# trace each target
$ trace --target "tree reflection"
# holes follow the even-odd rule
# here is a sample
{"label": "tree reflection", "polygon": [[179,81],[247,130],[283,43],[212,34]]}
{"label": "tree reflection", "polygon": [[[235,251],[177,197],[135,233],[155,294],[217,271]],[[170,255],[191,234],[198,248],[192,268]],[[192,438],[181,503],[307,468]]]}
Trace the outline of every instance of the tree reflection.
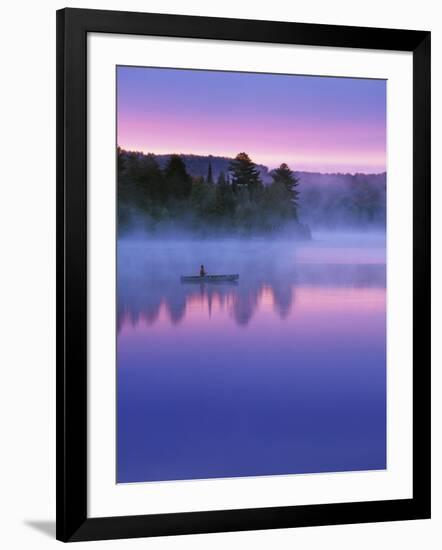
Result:
{"label": "tree reflection", "polygon": [[240,274],[239,283],[181,283],[178,277],[173,279],[150,273],[143,277],[119,276],[118,285],[117,328],[121,329],[125,322],[135,327],[141,322],[151,326],[159,321],[161,310],[173,325],[179,325],[192,310],[205,310],[209,321],[214,307],[225,310],[238,326],[246,327],[260,309],[272,310],[282,320],[286,320],[295,307],[296,287],[304,285],[356,288],[385,287],[385,264],[299,264],[288,272],[283,273],[277,272],[263,273],[263,270],[251,270],[245,275]]}

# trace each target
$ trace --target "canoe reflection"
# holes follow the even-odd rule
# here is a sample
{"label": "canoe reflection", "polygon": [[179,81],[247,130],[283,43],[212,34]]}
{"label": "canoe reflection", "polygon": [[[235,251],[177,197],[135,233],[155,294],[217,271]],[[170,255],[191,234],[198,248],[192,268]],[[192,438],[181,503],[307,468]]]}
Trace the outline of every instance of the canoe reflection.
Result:
{"label": "canoe reflection", "polygon": [[161,277],[131,278],[120,277],[118,284],[118,310],[117,321],[119,330],[125,322],[135,327],[141,321],[148,325],[152,325],[158,321],[161,311],[175,325],[179,324],[189,312],[197,310],[206,312],[209,320],[214,309],[227,311],[236,324],[246,327],[259,309],[273,310],[282,320],[287,318],[294,307],[297,287],[304,286],[359,288],[385,288],[385,264],[338,264],[334,265],[308,264],[301,264],[289,273],[280,273],[261,275],[241,275],[240,281],[224,281],[210,282],[178,281],[174,278]]}

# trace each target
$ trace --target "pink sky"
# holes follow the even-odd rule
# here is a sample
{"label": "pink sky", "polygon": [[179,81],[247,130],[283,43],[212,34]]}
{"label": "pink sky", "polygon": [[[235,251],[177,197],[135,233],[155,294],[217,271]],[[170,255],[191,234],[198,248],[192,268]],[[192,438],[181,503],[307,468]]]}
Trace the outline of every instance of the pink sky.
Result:
{"label": "pink sky", "polygon": [[386,170],[386,82],[381,80],[317,77],[125,67],[118,67],[118,144],[125,149],[161,154],[170,153],[183,153],[234,157],[239,151],[246,151],[255,162],[264,164],[272,168],[285,161],[295,170],[330,172],[381,172]]}

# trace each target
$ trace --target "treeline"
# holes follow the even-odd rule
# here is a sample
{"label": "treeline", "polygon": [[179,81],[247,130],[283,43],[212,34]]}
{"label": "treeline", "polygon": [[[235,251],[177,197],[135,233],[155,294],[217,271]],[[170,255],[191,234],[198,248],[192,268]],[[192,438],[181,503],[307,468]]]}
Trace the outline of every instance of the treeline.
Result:
{"label": "treeline", "polygon": [[[221,172],[228,173],[232,158],[228,157],[213,155],[180,154],[180,158],[184,161],[187,171],[191,176],[196,177],[202,175],[206,176],[208,172],[208,167],[210,163],[214,180],[217,181],[217,180]],[[266,165],[255,163],[260,173],[261,180],[265,184],[271,183],[270,170]],[[170,158],[171,154],[155,154],[155,157],[161,168],[165,167]]]}
{"label": "treeline", "polygon": [[309,229],[298,221],[299,181],[285,163],[271,173],[272,183],[263,185],[259,169],[246,153],[240,153],[229,163],[227,172],[221,171],[215,180],[210,162],[206,175],[192,176],[188,173],[184,160],[178,155],[171,155],[164,166],[160,167],[155,155],[126,151],[118,148],[118,210],[119,232],[131,227],[135,220],[145,228],[152,231],[179,225],[194,231],[231,232],[250,234],[274,232],[289,227],[302,237],[309,237]]}
{"label": "treeline", "polygon": [[374,228],[384,229],[386,221],[386,173],[374,174],[326,174],[301,172],[296,174],[302,182],[303,191],[300,198],[299,207],[304,222],[315,228],[345,228],[349,226],[360,228]]}

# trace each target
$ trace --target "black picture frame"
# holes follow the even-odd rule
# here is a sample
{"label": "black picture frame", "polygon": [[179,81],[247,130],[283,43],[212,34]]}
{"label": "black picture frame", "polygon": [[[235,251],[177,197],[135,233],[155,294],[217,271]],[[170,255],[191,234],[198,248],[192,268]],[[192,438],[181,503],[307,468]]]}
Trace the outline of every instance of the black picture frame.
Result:
{"label": "black picture frame", "polygon": [[[57,12],[57,504],[57,538],[62,541],[78,541],[323,525],[430,518],[430,33],[422,31],[351,27],[297,23],[75,9],[64,9]],[[413,53],[413,409],[413,498],[409,499],[198,512],[91,518],[87,515],[87,230],[87,35],[92,32],[243,41],[270,43],[405,51]]]}

